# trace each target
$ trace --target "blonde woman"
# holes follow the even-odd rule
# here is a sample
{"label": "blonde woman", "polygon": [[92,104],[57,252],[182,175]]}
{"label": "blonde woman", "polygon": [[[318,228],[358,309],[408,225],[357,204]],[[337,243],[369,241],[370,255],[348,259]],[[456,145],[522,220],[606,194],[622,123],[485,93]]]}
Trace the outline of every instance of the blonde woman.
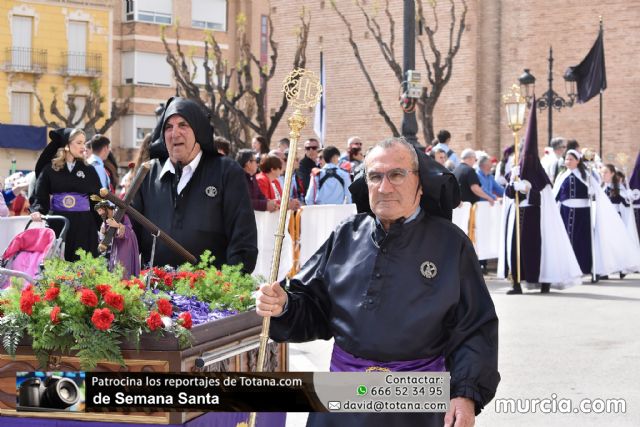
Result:
{"label": "blonde woman", "polygon": [[[49,132],[51,140],[38,159],[35,170],[37,180],[31,208],[31,216],[34,221],[41,221],[41,216],[50,213],[63,216],[69,219],[70,227],[65,239],[65,260],[77,260],[76,250],[81,248],[97,257],[98,233],[100,219],[94,210],[90,195],[99,193],[100,181],[94,167],[85,163],[85,133],[80,129],[63,128]],[[62,225],[51,224],[58,236]]]}

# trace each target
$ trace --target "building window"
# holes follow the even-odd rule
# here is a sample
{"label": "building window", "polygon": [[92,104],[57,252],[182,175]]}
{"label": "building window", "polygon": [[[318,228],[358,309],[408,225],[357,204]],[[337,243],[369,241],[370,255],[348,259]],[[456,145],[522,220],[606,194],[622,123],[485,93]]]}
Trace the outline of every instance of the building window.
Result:
{"label": "building window", "polygon": [[[193,57],[193,61],[195,65],[195,75],[193,79],[193,83],[203,86],[206,84],[206,71],[204,67],[204,57]],[[217,81],[217,76],[215,73],[215,64],[212,59],[209,58],[208,65],[212,72],[211,79],[211,84],[216,87]],[[190,67],[194,68],[193,67],[190,63]]]}
{"label": "building window", "polygon": [[121,147],[126,148],[139,148],[141,145],[146,134],[153,132],[156,125],[157,121],[155,116],[135,115],[126,115],[121,120],[121,126],[122,134]]}
{"label": "building window", "polygon": [[143,52],[126,52],[122,54],[122,63],[121,61],[123,84],[132,84],[161,86],[168,87],[172,85],[173,79],[173,72],[170,65],[166,62],[166,55]]}
{"label": "building window", "polygon": [[11,62],[12,68],[27,71],[32,69],[32,38],[33,18],[25,16],[13,16],[12,23],[12,37]]}
{"label": "building window", "polygon": [[172,24],[172,0],[127,0],[124,2],[125,12],[125,21],[140,21],[161,24]]}
{"label": "building window", "polygon": [[12,96],[11,99],[12,103],[11,107],[12,121],[13,124],[26,125],[31,125],[31,102],[32,94],[27,92],[28,93],[20,92],[12,92]]}
{"label": "building window", "polygon": [[226,31],[227,0],[192,0],[192,26],[197,28],[210,29],[220,31]]}

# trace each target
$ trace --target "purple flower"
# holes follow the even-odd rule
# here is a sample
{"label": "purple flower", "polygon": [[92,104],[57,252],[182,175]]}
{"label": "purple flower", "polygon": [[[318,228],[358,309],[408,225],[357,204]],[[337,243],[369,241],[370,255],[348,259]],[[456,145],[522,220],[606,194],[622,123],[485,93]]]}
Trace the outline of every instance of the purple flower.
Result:
{"label": "purple flower", "polygon": [[176,321],[181,312],[190,312],[192,317],[193,325],[197,325],[225,318],[237,314],[237,311],[231,310],[211,310],[211,309],[208,303],[198,300],[196,296],[186,296],[177,294],[172,291],[167,293],[169,294],[171,303],[177,308],[172,317]]}

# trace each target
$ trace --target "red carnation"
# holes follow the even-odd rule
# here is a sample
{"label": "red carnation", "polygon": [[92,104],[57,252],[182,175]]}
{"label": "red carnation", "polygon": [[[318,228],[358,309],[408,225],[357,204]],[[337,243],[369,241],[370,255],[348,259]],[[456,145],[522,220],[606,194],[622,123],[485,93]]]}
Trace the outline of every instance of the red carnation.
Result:
{"label": "red carnation", "polygon": [[161,327],[163,324],[162,320],[159,314],[159,313],[154,310],[152,310],[148,318],[147,317],[146,322],[149,327],[151,331],[153,331],[159,327]]}
{"label": "red carnation", "polygon": [[192,317],[189,311],[180,314],[178,321],[178,323],[182,325],[183,327],[187,329],[191,329],[192,327]]}
{"label": "red carnation", "polygon": [[163,279],[164,280],[164,284],[169,287],[173,287],[173,278],[172,276],[167,274]]}
{"label": "red carnation", "polygon": [[58,313],[59,314],[61,310],[59,306],[57,305],[51,310],[50,315],[51,323],[56,324],[60,322],[60,320],[58,317]]}
{"label": "red carnation", "polygon": [[35,294],[30,287],[22,291],[20,299],[20,310],[24,313],[30,316],[32,315],[33,306],[35,303],[40,301],[40,296]]}
{"label": "red carnation", "polygon": [[80,301],[84,304],[88,306],[93,307],[97,306],[98,302],[98,299],[95,293],[91,290],[85,288],[81,290],[81,294]]}
{"label": "red carnation", "polygon": [[94,325],[97,329],[105,331],[109,329],[114,319],[114,314],[107,308],[102,309],[95,309],[92,316],[91,320]]}
{"label": "red carnation", "polygon": [[123,295],[114,292],[108,291],[103,296],[105,303],[118,311],[122,311],[124,307],[124,299]]}
{"label": "red carnation", "polygon": [[162,298],[157,300],[157,302],[158,312],[166,316],[171,316],[173,311],[173,308],[171,304],[167,299]]}
{"label": "red carnation", "polygon": [[163,279],[167,274],[167,272],[160,268],[154,267],[153,268],[154,275],[161,279]]}
{"label": "red carnation", "polygon": [[54,287],[56,286],[51,286],[45,293],[44,299],[48,301],[52,301],[57,298],[60,292],[60,288]]}
{"label": "red carnation", "polygon": [[104,299],[105,294],[111,290],[111,286],[107,284],[100,284],[96,286],[96,290],[103,296]]}

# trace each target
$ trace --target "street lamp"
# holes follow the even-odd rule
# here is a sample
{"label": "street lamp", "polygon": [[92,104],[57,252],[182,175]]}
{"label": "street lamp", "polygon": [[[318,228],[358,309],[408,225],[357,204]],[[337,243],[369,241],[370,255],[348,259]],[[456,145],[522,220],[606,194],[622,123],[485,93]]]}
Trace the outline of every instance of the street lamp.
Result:
{"label": "street lamp", "polygon": [[[519,162],[518,157],[519,150],[518,145],[519,140],[518,135],[519,130],[524,126],[525,118],[525,114],[527,103],[526,99],[522,96],[520,87],[514,83],[508,93],[502,96],[507,115],[507,124],[513,133],[514,139],[514,162],[517,166]],[[515,206],[516,250],[516,274],[514,282],[516,285],[520,285],[521,277],[520,246],[520,223],[519,200],[519,192],[515,190]],[[518,175],[514,179],[519,180]]]}
{"label": "street lamp", "polygon": [[[576,88],[576,77],[569,73],[564,75],[565,87],[569,100],[566,100],[553,90],[553,75],[552,71],[553,63],[553,58],[552,49],[550,46],[548,61],[549,65],[548,70],[548,89],[541,97],[536,100],[536,106],[541,112],[548,108],[548,145],[551,145],[551,140],[553,136],[553,109],[559,111],[566,107],[572,107],[576,98],[577,93]],[[535,91],[535,77],[530,73],[529,69],[524,69],[524,73],[519,78],[521,94],[523,93],[528,105],[530,106],[534,97]]]}

